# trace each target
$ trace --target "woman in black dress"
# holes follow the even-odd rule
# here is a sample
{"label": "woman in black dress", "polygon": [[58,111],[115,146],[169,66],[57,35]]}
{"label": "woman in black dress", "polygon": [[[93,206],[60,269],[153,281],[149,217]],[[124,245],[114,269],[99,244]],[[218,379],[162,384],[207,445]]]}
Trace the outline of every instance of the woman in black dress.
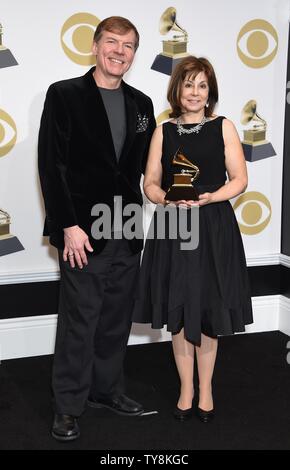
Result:
{"label": "woman in black dress", "polygon": [[196,250],[181,251],[179,241],[170,239],[147,239],[142,260],[140,281],[133,321],[152,324],[152,328],[162,328],[166,323],[168,330],[172,332],[173,351],[181,385],[179,398],[174,413],[176,418],[182,421],[192,416],[194,358],[196,353],[199,381],[199,398],[197,413],[202,422],[209,422],[215,414],[212,393],[212,379],[216,357],[219,335],[226,335],[245,330],[245,325],[252,323],[252,309],[243,244],[234,212],[229,200],[243,192],[247,186],[247,171],[242,147],[234,125],[229,119],[212,114],[218,99],[218,89],[214,69],[207,59],[188,56],[177,65],[170,80],[167,97],[172,109],[171,115],[173,119],[157,128],[152,139],[144,182],[144,191],[149,200],[158,205],[166,205],[165,194],[173,182],[174,169],[171,161],[177,149],[201,171],[195,186],[199,194],[199,201],[183,200],[175,202],[178,211],[195,206],[199,206],[199,244]]}

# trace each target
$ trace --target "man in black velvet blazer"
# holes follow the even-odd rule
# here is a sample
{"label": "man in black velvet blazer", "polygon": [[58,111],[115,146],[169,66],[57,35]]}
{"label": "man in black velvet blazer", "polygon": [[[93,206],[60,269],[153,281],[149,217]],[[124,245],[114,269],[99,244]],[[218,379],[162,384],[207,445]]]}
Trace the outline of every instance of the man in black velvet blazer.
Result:
{"label": "man in black velvet blazer", "polygon": [[49,87],[44,106],[39,135],[39,171],[46,212],[44,235],[49,235],[51,244],[58,248],[61,278],[59,312],[52,381],[54,398],[55,413],[52,434],[56,439],[64,441],[76,439],[80,433],[77,420],[87,405],[97,408],[105,407],[123,415],[140,415],[144,408],[124,394],[123,371],[123,362],[130,329],[135,289],[143,240],[137,239],[127,240],[123,238],[97,239],[92,236],[92,208],[95,204],[104,203],[113,210],[115,196],[122,197],[123,205],[131,203],[142,205],[142,196],[140,190],[140,177],[145,165],[151,137],[155,127],[153,107],[150,98],[124,82],[121,78],[131,65],[139,42],[139,35],[134,25],[123,17],[110,17],[99,24],[94,35],[93,52],[96,57],[96,67],[88,71],[84,76],[55,83]]}

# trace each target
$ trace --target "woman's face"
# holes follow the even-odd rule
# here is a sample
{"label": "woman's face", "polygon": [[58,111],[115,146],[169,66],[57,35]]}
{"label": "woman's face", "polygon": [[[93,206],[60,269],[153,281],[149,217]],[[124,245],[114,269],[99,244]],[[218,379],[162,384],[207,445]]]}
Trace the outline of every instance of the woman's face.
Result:
{"label": "woman's face", "polygon": [[180,97],[181,105],[182,112],[190,112],[197,113],[203,110],[208,100],[209,92],[209,87],[207,78],[204,72],[199,72],[194,79],[190,74],[186,76],[182,84],[181,89],[181,93]]}

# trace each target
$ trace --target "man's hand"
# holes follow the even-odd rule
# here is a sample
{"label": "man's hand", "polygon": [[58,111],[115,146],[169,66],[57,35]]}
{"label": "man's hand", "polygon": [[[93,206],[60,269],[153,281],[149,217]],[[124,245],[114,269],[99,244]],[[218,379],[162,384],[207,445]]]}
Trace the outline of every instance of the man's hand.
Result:
{"label": "man's hand", "polygon": [[63,259],[65,262],[69,260],[71,268],[74,268],[76,263],[81,270],[84,266],[88,264],[87,256],[85,250],[86,248],[89,252],[93,252],[93,249],[89,241],[87,234],[77,225],[70,227],[64,229],[64,244]]}

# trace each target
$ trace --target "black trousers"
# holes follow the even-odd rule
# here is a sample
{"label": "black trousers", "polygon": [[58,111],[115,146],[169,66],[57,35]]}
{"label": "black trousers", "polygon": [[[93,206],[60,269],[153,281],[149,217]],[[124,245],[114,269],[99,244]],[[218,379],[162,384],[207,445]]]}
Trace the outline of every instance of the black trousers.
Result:
{"label": "black trousers", "polygon": [[116,395],[124,391],[123,364],[128,338],[131,326],[131,319],[134,302],[134,294],[139,270],[140,254],[132,254],[127,241],[123,240],[108,240],[104,250],[98,255],[89,257],[88,265],[82,269],[70,267],[69,262],[64,262],[62,258],[62,252],[59,253],[60,273],[61,273],[59,310],[52,382],[56,413],[78,416],[82,413],[89,395],[96,399],[101,397]]}

